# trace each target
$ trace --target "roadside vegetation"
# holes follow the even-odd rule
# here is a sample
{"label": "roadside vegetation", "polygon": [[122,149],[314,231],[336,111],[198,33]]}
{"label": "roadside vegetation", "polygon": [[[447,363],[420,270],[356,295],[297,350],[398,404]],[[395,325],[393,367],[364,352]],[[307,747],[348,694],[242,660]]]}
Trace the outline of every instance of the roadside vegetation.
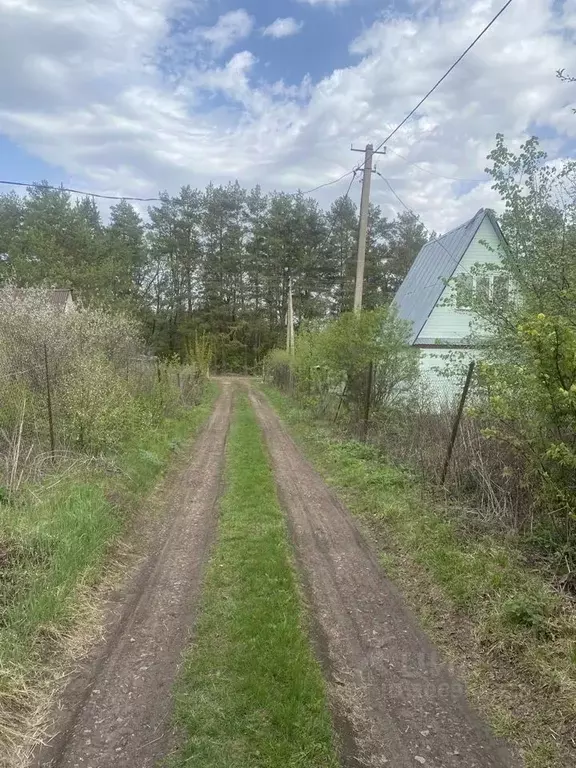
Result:
{"label": "roadside vegetation", "polygon": [[441,650],[452,660],[480,711],[484,711],[498,734],[508,738],[522,751],[527,768],[563,768],[576,760],[573,727],[576,717],[576,613],[569,597],[552,588],[548,572],[527,559],[520,537],[470,529],[463,520],[460,511],[426,489],[411,471],[392,465],[378,447],[347,438],[332,423],[312,418],[309,410],[269,386],[266,394],[299,441],[305,453],[363,524],[378,553],[385,570],[396,582]]}
{"label": "roadside vegetation", "polygon": [[182,675],[176,689],[176,721],[183,744],[168,761],[170,768],[199,765],[209,768],[335,768],[338,764],[334,749],[332,728],[320,669],[310,649],[284,521],[276,495],[275,484],[255,417],[245,397],[240,398],[228,442],[226,474],[227,489],[222,499],[218,539],[205,582],[200,615],[191,649],[187,652]]}
{"label": "roadside vegetation", "polygon": [[[470,343],[479,350],[475,376],[449,467],[445,462],[458,403],[453,383],[465,378],[457,355],[436,392],[419,372],[417,352],[406,344],[408,331],[387,308],[300,325],[293,358],[281,349],[269,354],[264,367],[265,380],[291,396],[291,402],[272,394],[284,414],[290,411],[316,461],[375,531],[387,564],[424,617],[429,617],[438,638],[463,664],[480,704],[488,709],[499,731],[512,736],[524,749],[529,767],[562,766],[576,761],[573,725],[576,715],[576,163],[549,164],[536,139],[531,139],[514,154],[499,135],[488,168],[505,209],[500,221],[508,244],[500,249],[500,265],[478,265],[457,282],[456,297],[475,317]],[[488,284],[512,287],[488,294]],[[315,427],[305,427],[311,417],[318,421]]]}
{"label": "roadside vegetation", "polygon": [[31,290],[18,298],[11,287],[0,290],[0,469],[0,765],[12,768],[22,763],[35,737],[40,736],[46,709],[73,662],[96,636],[99,622],[97,588],[122,566],[115,563],[118,545],[144,499],[179,447],[196,432],[209,413],[216,392],[189,366],[184,368],[173,363],[158,365],[144,356],[135,325],[122,315],[80,308],[67,315],[50,304],[49,292]]}

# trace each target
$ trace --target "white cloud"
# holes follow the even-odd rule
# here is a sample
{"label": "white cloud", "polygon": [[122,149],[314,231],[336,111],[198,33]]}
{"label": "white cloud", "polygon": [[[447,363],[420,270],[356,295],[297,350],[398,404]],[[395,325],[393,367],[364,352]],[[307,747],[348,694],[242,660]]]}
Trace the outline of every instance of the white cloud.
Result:
{"label": "white cloud", "polygon": [[[301,83],[267,82],[252,52],[240,51],[217,66],[194,63],[175,81],[157,66],[157,48],[169,45],[170,20],[181,0],[99,0],[97,9],[92,0],[51,0],[49,10],[45,0],[0,0],[0,132],[68,175],[63,181],[104,193],[152,196],[160,189],[175,191],[184,182],[198,185],[238,178],[243,184],[290,190],[311,188],[347,172],[359,158],[349,152],[350,143],[378,142],[404,117],[500,7],[502,1],[444,2],[441,16],[433,10],[407,18],[386,18],[371,25],[351,46],[355,61],[314,83],[307,77]],[[558,82],[554,72],[560,67],[576,74],[576,49],[563,26],[557,0],[516,0],[476,47],[390,143],[391,148],[437,175],[480,180],[496,133],[501,130],[515,147],[538,125],[549,135],[560,132],[561,137],[544,142],[554,155],[565,155],[576,139],[576,118],[570,108],[576,101],[576,87]],[[377,163],[399,194],[433,228],[444,231],[484,206],[497,206],[497,197],[488,184],[462,184],[424,172],[391,152]],[[373,196],[388,214],[401,208],[379,177],[374,177]],[[346,190],[347,180],[317,193],[323,205]],[[576,0],[565,0],[564,18],[576,18]],[[215,37],[206,44],[222,46],[229,37]],[[351,193],[358,199],[357,183]]]}
{"label": "white cloud", "polygon": [[293,17],[278,18],[271,24],[262,30],[263,35],[272,37],[277,39],[292,36],[298,33],[303,28],[303,23],[297,21]]}
{"label": "white cloud", "polygon": [[194,32],[195,38],[208,44],[215,56],[219,56],[238,42],[248,37],[251,33],[254,27],[254,19],[243,8],[223,14],[213,27],[198,27]]}
{"label": "white cloud", "polygon": [[299,2],[307,4],[313,6],[326,6],[330,7],[343,6],[349,4],[353,0],[298,0]]}

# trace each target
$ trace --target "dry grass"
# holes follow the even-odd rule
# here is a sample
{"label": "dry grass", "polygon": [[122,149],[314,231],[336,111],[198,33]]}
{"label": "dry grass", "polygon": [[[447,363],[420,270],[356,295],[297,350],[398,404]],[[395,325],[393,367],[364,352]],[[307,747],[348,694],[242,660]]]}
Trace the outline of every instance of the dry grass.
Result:
{"label": "dry grass", "polygon": [[[36,743],[44,738],[51,708],[78,661],[100,636],[105,620],[105,595],[121,582],[127,569],[135,563],[138,553],[137,542],[151,517],[149,504],[142,507],[142,501],[172,457],[175,448],[197,431],[210,413],[216,390],[210,386],[201,405],[143,435],[116,460],[113,473],[102,461],[82,464],[66,461],[64,473],[43,474],[43,483],[34,487],[25,485],[13,502],[0,505],[0,768],[24,768]],[[140,523],[133,534],[124,539],[139,508]]]}

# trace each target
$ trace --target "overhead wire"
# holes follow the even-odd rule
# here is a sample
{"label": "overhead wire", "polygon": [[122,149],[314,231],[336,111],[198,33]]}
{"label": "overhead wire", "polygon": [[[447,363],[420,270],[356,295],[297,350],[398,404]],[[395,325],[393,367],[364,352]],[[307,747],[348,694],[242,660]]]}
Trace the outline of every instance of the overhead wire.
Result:
{"label": "overhead wire", "polygon": [[418,219],[420,219],[420,217],[414,213],[412,209],[403,201],[394,189],[391,184],[386,177],[384,177],[382,173],[376,169],[374,169],[374,172],[383,179],[383,180],[387,185],[392,193],[404,208],[413,216]]}
{"label": "overhead wire", "polygon": [[[9,180],[0,180],[0,185],[12,186],[66,192],[83,196],[109,200],[144,202],[161,202],[161,198],[155,197],[146,198],[142,197],[124,195],[120,196],[103,194],[85,190],[81,190],[60,186],[55,186],[38,182],[25,182]],[[301,194],[307,195],[326,187],[339,183],[343,179],[356,173],[358,169],[353,169],[330,181],[321,184],[311,189],[305,191]]]}
{"label": "overhead wire", "polygon": [[482,179],[453,177],[440,174],[433,171],[409,159],[400,153],[388,146],[387,149],[408,164],[413,166],[424,172],[436,177],[452,181],[481,183],[487,181],[487,177]]}
{"label": "overhead wire", "polygon": [[[482,30],[464,51],[410,112],[404,118],[386,137],[376,148],[374,152],[381,150],[388,142],[408,121],[451,73],[493,25],[511,4],[513,0],[508,0],[500,10]],[[423,223],[427,232],[429,231],[422,220],[402,199],[394,189],[389,181],[378,170],[374,171],[383,179],[394,196],[400,203],[414,218]],[[435,240],[446,252],[453,263],[457,264],[455,257],[451,254],[441,241],[441,237]],[[362,163],[356,167],[355,171],[364,170],[365,172],[366,162]],[[437,284],[438,280],[425,286],[420,286],[419,291]]]}
{"label": "overhead wire", "polygon": [[[418,221],[423,225],[428,235],[431,232],[423,221],[420,215],[416,214],[412,208],[406,204],[394,189],[391,183],[378,170],[374,170],[376,174],[381,177],[395,197],[408,212]],[[436,242],[447,254],[456,267],[460,264],[460,261],[456,259],[444,245],[441,238],[446,235],[442,235],[429,242]],[[430,287],[436,286],[441,277],[433,282],[423,286],[419,286],[418,290],[420,291]],[[463,270],[461,274],[473,276],[467,270]],[[418,291],[412,291],[411,291],[404,295],[410,295]]]}
{"label": "overhead wire", "polygon": [[[513,0],[508,0],[501,9],[481,31],[464,51],[410,112],[406,116],[386,137],[376,148],[374,152],[381,150],[387,143],[408,121],[413,115],[436,90],[459,64],[511,4]],[[352,179],[348,190],[345,196],[347,198],[353,182],[358,172],[365,170],[366,161],[360,163],[351,170],[337,179],[318,186],[303,193],[310,194],[318,190],[337,183],[352,173]],[[417,164],[410,161],[394,150],[392,152],[407,162],[432,175],[455,181],[467,181],[481,183],[485,179],[460,179],[453,177],[446,177],[435,173]],[[388,180],[384,176],[380,175],[389,187],[391,191],[398,200],[415,218],[420,218],[404,202],[398,195]],[[334,227],[332,226],[327,239],[331,236]]]}
{"label": "overhead wire", "polygon": [[85,191],[59,186],[58,187],[37,182],[30,183],[24,182],[4,180],[0,180],[0,185],[5,185],[38,189],[44,189],[56,191],[67,192],[93,198],[122,201],[153,202],[161,202],[161,199],[156,197],[148,198],[129,196],[116,196],[97,193],[89,191]]}
{"label": "overhead wire", "polygon": [[[508,0],[501,9],[481,31],[444,74],[405,117],[386,137],[377,147],[375,152],[379,151],[408,121],[451,73],[493,25],[511,4],[513,0]],[[74,189],[61,186],[57,187],[51,185],[39,183],[30,183],[6,180],[0,180],[0,185],[15,186],[66,192],[101,199],[122,201],[145,202],[162,202],[159,197],[148,197],[107,195],[93,192]],[[302,193],[309,194],[337,183],[348,176],[353,174],[353,181],[357,172],[365,168],[365,161],[338,178],[324,183]],[[420,166],[422,170],[428,171]]]}
{"label": "overhead wire", "polygon": [[[376,152],[382,149],[387,143],[408,121],[437,89],[473,48],[511,4],[514,0],[508,0],[501,9],[482,30],[442,76],[429,90],[425,95],[416,105],[404,118],[386,137],[374,150]],[[366,167],[364,162],[360,167]]]}
{"label": "overhead wire", "polygon": [[[357,174],[358,170],[353,170],[351,173],[353,174],[345,194],[341,199],[341,207],[348,198]],[[320,250],[327,244],[331,237],[333,233],[336,224],[336,220],[334,220],[326,236],[320,246]]]}
{"label": "overhead wire", "polygon": [[342,175],[336,179],[321,184],[309,190],[304,191],[302,194],[307,195],[326,187],[333,185],[340,182],[345,178],[355,173],[354,169],[347,172]]}

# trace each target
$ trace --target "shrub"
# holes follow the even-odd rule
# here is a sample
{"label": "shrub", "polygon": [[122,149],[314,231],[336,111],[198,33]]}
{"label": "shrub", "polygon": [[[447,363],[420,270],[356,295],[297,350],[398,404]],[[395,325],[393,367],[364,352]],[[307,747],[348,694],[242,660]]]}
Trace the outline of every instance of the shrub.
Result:
{"label": "shrub", "polygon": [[145,354],[136,323],[124,314],[80,307],[66,314],[52,305],[47,291],[40,289],[17,290],[9,285],[0,290],[0,396],[3,406],[0,412],[0,437],[2,442],[7,486],[11,489],[20,484],[26,464],[30,470],[37,456],[52,452],[52,440],[59,454],[75,451],[97,454],[119,451],[123,443],[133,439],[145,429],[177,414],[181,407],[197,403],[203,378],[196,365],[182,366],[176,361],[159,362]]}
{"label": "shrub", "polygon": [[378,310],[344,314],[335,320],[305,328],[297,335],[293,362],[286,353],[277,350],[269,356],[266,366],[268,379],[286,389],[290,381],[290,370],[294,372],[294,387],[299,398],[322,413],[326,413],[332,403],[339,410],[341,403],[354,422],[358,421],[366,396],[368,366],[373,365],[373,407],[386,408],[409,391],[418,375],[418,352],[407,344],[408,325],[399,320],[391,309],[383,308]]}

